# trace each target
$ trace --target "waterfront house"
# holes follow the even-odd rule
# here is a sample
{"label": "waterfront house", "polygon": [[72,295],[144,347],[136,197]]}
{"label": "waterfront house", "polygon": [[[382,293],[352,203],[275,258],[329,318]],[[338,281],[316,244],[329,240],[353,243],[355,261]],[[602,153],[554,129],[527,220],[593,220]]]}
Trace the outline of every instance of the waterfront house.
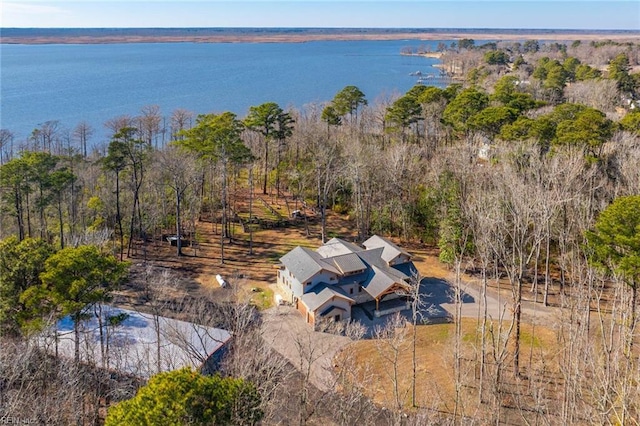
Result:
{"label": "waterfront house", "polygon": [[278,288],[283,294],[285,299],[292,303],[301,313],[309,324],[314,324],[322,318],[338,321],[351,319],[351,306],[375,301],[375,314],[379,315],[385,312],[379,308],[382,301],[398,298],[408,294],[411,289],[410,280],[415,271],[410,254],[387,239],[374,235],[363,243],[362,247],[338,238],[333,238],[315,250],[298,246],[282,257],[277,279]]}

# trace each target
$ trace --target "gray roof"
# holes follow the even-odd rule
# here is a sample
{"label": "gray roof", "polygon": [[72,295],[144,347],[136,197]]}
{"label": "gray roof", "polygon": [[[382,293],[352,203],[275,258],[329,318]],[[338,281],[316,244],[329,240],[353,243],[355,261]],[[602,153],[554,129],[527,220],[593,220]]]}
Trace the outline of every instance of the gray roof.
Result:
{"label": "gray roof", "polygon": [[335,296],[342,297],[354,303],[338,286],[358,282],[372,297],[377,298],[391,287],[395,285],[406,286],[411,273],[415,268],[410,261],[399,265],[389,266],[389,262],[401,255],[411,258],[410,254],[389,241],[381,237],[373,236],[364,243],[366,249],[361,248],[354,244],[334,237],[315,251],[306,248],[298,247],[281,258],[283,264],[300,282],[304,282],[323,270],[335,273],[339,278],[339,285],[322,284],[312,289],[310,293],[305,293],[301,298],[309,310],[314,310]]}
{"label": "gray roof", "polygon": [[396,245],[390,241],[380,236],[374,235],[364,242],[363,245],[368,249],[379,248],[383,248],[383,253],[381,257],[388,263],[400,255],[404,255],[410,258],[411,256],[410,254]]}
{"label": "gray roof", "polygon": [[372,297],[376,298],[382,293],[395,283],[404,284],[409,277],[404,273],[394,267],[390,267],[385,260],[381,257],[384,251],[384,247],[379,247],[357,253],[359,257],[370,266],[369,270],[369,274],[362,286]]}
{"label": "gray roof", "polygon": [[383,249],[381,246],[380,248],[376,248],[362,251],[358,253],[358,256],[365,262],[370,265],[375,265],[381,267],[388,267],[388,265],[382,258]]}
{"label": "gray roof", "polygon": [[310,249],[298,246],[280,259],[282,263],[293,275],[301,283],[306,281],[321,271],[326,270],[337,274],[341,274],[333,265],[328,263],[317,253]]}
{"label": "gray roof", "polygon": [[405,281],[396,274],[392,272],[392,268],[381,268],[374,265],[372,268],[372,276],[364,286],[365,291],[375,298],[379,297],[384,292],[395,284],[406,285]]}
{"label": "gray roof", "polygon": [[348,242],[338,238],[333,238],[322,245],[316,250],[322,257],[327,258],[362,251],[363,249],[355,244]]}
{"label": "gray roof", "polygon": [[360,258],[356,253],[350,253],[338,256],[327,259],[327,262],[331,261],[341,272],[343,274],[352,274],[366,269],[366,266]]}
{"label": "gray roof", "polygon": [[356,303],[353,299],[349,297],[336,287],[329,287],[325,285],[315,287],[313,291],[308,293],[303,294],[300,298],[306,306],[308,311],[314,311],[332,298],[335,297],[339,297],[352,303]]}

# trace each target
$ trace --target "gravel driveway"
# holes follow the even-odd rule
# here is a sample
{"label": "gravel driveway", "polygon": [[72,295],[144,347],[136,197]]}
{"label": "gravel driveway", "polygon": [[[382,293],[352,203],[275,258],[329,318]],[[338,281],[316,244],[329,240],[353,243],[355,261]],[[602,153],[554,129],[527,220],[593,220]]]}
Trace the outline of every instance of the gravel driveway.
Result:
{"label": "gravel driveway", "polygon": [[295,308],[287,306],[278,306],[263,311],[263,321],[262,326],[263,338],[278,352],[291,362],[304,376],[309,375],[309,381],[320,390],[324,391],[333,390],[335,386],[332,371],[332,363],[337,352],[352,341],[350,338],[342,336],[314,331],[310,325],[305,323],[304,318]]}
{"label": "gravel driveway", "polygon": [[[304,376],[308,375],[310,382],[322,391],[332,390],[335,386],[332,364],[335,356],[343,347],[353,341],[349,337],[314,331],[295,308],[288,306],[277,306],[263,311],[262,337],[278,352],[291,362]],[[423,278],[421,292],[426,305],[422,317],[428,322],[439,322],[450,320],[455,314],[455,303],[453,303],[453,287],[449,281],[437,278]],[[473,284],[463,282],[461,286],[461,317],[477,318],[481,306],[481,296],[479,288]],[[511,299],[490,290],[487,295],[487,315],[494,320],[501,318],[507,320],[511,318]],[[376,318],[371,314],[375,305],[364,304],[352,309],[352,317],[365,325],[369,331],[366,336],[372,336],[375,327],[384,325],[388,317]],[[552,318],[552,310],[541,306],[523,303],[523,314],[527,314],[536,321]],[[410,318],[411,310],[404,310],[403,314]]]}

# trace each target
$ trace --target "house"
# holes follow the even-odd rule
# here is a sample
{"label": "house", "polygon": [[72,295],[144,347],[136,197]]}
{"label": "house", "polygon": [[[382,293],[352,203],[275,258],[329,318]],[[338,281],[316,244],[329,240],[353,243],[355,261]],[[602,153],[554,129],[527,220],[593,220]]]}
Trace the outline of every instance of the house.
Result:
{"label": "house", "polygon": [[302,314],[308,323],[314,324],[323,317],[337,321],[350,319],[352,305],[375,301],[375,314],[380,314],[380,301],[401,297],[411,291],[410,278],[416,272],[410,254],[387,239],[374,235],[363,243],[362,247],[335,237],[315,250],[298,246],[281,258],[281,266],[278,271],[277,284],[285,299],[291,302]]}
{"label": "house", "polygon": [[[79,333],[79,354],[81,362],[121,373],[147,379],[157,373],[188,367],[207,373],[213,371],[231,336],[228,331],[164,317],[106,305],[97,304],[86,309],[78,325]],[[63,357],[73,360],[75,351],[74,319],[68,316],[62,319],[38,340],[44,349]]]}

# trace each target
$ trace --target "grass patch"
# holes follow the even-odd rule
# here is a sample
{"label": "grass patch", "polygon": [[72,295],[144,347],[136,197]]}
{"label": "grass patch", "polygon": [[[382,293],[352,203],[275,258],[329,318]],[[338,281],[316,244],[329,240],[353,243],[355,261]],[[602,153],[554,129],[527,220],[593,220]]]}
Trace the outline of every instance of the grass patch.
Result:
{"label": "grass patch", "polygon": [[263,254],[269,261],[274,262],[278,262],[281,257],[285,255],[288,251],[267,251],[269,252],[264,252]]}
{"label": "grass patch", "polygon": [[[454,378],[454,348],[455,324],[418,325],[416,329],[417,339],[416,358],[418,363],[417,374],[417,401],[419,406],[433,407],[434,401],[438,401],[436,409],[448,411],[452,405],[455,397]],[[392,404],[393,386],[390,374],[393,370],[389,356],[391,352],[388,342],[372,339],[354,342],[342,352],[353,354],[357,380],[363,383],[370,382],[373,386],[364,386],[371,398],[383,405]],[[531,325],[521,324],[521,366],[525,369],[529,368],[528,354],[533,351],[543,358],[552,364],[558,347],[554,331],[537,325],[534,330]],[[481,337],[480,322],[471,318],[463,318],[461,324],[462,337],[460,346],[464,381],[468,381],[469,389],[473,389],[474,371],[478,357],[478,348]],[[404,340],[400,345],[398,357],[398,388],[406,398],[405,403],[410,406],[412,367],[412,345],[413,329],[408,325],[404,330]],[[508,329],[509,323],[505,322],[502,329]],[[507,360],[505,364],[511,366],[511,361]],[[494,330],[499,325],[494,321]],[[513,342],[508,345],[512,348]],[[491,346],[488,342],[489,352]]]}
{"label": "grass patch", "polygon": [[[449,339],[450,335],[454,330],[452,324],[437,324],[433,325],[429,325],[429,333],[418,333],[420,339],[424,339],[433,343],[445,343]],[[422,330],[421,326],[418,326],[418,330]]]}
{"label": "grass patch", "polygon": [[273,306],[274,300],[274,292],[270,289],[266,288],[255,287],[259,290],[255,292],[251,299],[251,303],[255,306],[260,310],[268,309]]}
{"label": "grass patch", "polygon": [[543,345],[540,339],[537,335],[532,334],[530,330],[521,330],[521,344],[528,349],[532,348],[535,349],[539,349],[543,347]]}

